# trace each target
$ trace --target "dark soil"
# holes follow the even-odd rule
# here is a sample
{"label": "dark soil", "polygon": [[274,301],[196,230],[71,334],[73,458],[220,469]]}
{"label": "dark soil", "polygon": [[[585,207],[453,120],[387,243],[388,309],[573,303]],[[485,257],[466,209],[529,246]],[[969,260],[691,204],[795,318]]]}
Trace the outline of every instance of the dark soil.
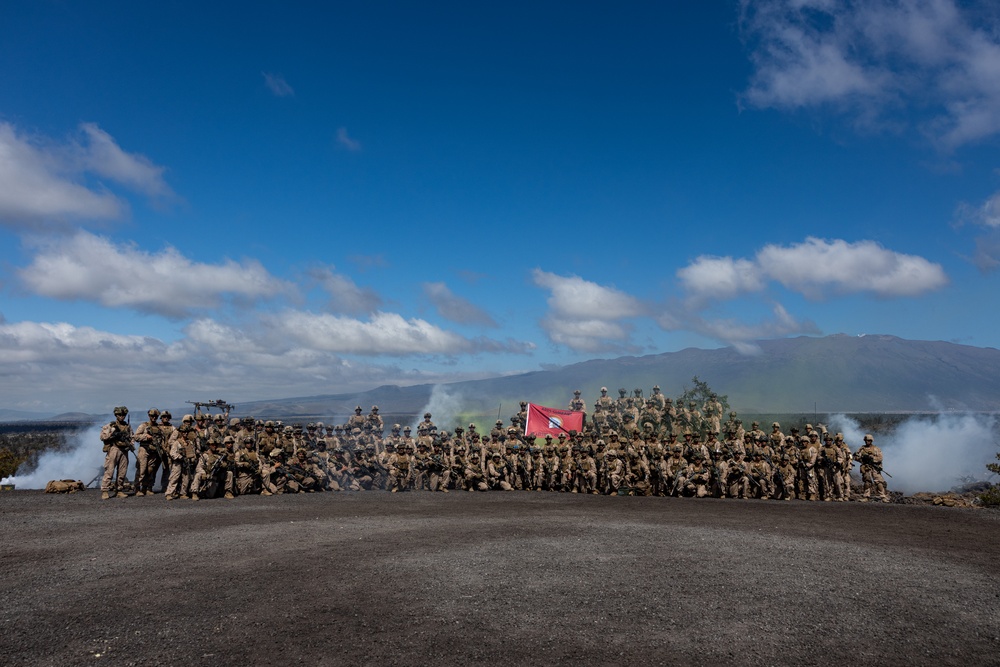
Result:
{"label": "dark soil", "polygon": [[914,505],[605,497],[523,492],[474,494],[324,494],[167,502],[160,496],[101,501],[96,490],[64,496],[19,490],[0,494],[2,586],[0,593],[0,663],[7,665],[503,665],[720,665],[983,665],[1000,663],[1000,512]]}

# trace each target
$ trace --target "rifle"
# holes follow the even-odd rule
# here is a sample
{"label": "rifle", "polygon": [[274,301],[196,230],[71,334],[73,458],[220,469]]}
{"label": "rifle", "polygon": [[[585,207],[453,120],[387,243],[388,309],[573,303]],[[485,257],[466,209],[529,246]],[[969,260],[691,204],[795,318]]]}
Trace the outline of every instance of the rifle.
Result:
{"label": "rifle", "polygon": [[[227,458],[225,454],[220,454],[214,463],[212,468],[209,473],[208,477],[210,480],[214,478],[216,473],[225,461],[226,457]],[[224,465],[223,469],[228,469],[228,465]]]}
{"label": "rifle", "polygon": [[671,489],[670,495],[680,494],[682,491],[680,487],[683,478],[680,470],[675,471],[675,480],[673,485]]}

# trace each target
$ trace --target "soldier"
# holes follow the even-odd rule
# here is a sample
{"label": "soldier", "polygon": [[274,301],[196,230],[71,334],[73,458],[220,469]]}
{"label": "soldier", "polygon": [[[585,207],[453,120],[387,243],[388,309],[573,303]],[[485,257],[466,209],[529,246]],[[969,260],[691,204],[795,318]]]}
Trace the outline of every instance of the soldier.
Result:
{"label": "soldier", "polygon": [[738,451],[734,453],[733,461],[726,462],[725,468],[727,479],[727,496],[731,498],[750,498],[749,466],[745,460],[743,452]]}
{"label": "soldier", "polygon": [[241,495],[246,495],[259,493],[260,458],[254,446],[254,437],[245,432],[234,454],[235,484],[237,492]]}
{"label": "soldier", "polygon": [[818,456],[818,451],[811,443],[809,437],[801,437],[800,442],[800,448],[797,469],[796,489],[799,498],[805,500],[818,500],[818,482],[815,467]]}
{"label": "soldier", "polygon": [[862,502],[867,502],[874,491],[882,502],[890,502],[882,472],[883,455],[880,449],[873,444],[873,436],[867,433],[864,437],[864,444],[854,455],[854,459],[861,463],[860,469],[863,483],[863,489]]}
{"label": "soldier", "polygon": [[273,449],[279,448],[281,443],[280,438],[276,430],[276,423],[272,420],[268,420],[264,422],[263,431],[258,437],[256,442],[258,455],[262,457],[268,456]]}
{"label": "soldier", "polygon": [[288,466],[288,486],[292,491],[298,485],[298,492],[312,493],[322,491],[326,483],[325,475],[316,463],[311,460],[305,449],[298,449],[293,460]]}
{"label": "soldier", "polygon": [[818,452],[818,458],[820,493],[822,500],[827,502],[841,499],[842,491],[839,485],[841,481],[839,471],[841,467],[840,452],[834,445],[832,435],[826,432],[823,445]]}
{"label": "soldier", "polygon": [[709,487],[711,480],[711,470],[704,462],[704,455],[700,452],[695,452],[692,461],[686,468],[683,474],[684,494],[688,496],[693,496],[701,498],[709,495]]}
{"label": "soldier", "polygon": [[717,432],[720,431],[721,421],[723,411],[723,407],[721,403],[718,399],[717,394],[711,393],[709,399],[704,402],[703,409],[703,415],[709,429]]}
{"label": "soldier", "polygon": [[384,424],[383,419],[379,413],[379,408],[377,405],[373,405],[369,414],[366,420],[367,429],[374,435],[381,438],[384,431]]}
{"label": "soldier", "polygon": [[769,436],[772,448],[777,452],[779,452],[784,448],[785,442],[785,436],[781,431],[779,422],[776,421],[772,423],[772,431]]}
{"label": "soldier", "polygon": [[844,441],[843,434],[838,432],[834,437],[834,444],[839,449],[841,465],[837,473],[840,480],[840,487],[842,491],[840,501],[849,501],[851,497],[851,473],[853,465],[853,458],[851,450]]}
{"label": "soldier", "polygon": [[569,409],[573,411],[581,412],[585,412],[586,408],[586,404],[581,397],[581,390],[574,390],[574,398],[570,401],[569,405]]}
{"label": "soldier", "polygon": [[426,412],[423,416],[423,421],[418,424],[417,427],[418,436],[422,436],[429,433],[433,430],[437,430],[435,424],[431,421],[432,415],[430,412]]}
{"label": "soldier", "polygon": [[401,443],[396,449],[396,451],[389,461],[389,480],[388,480],[390,492],[394,493],[402,491],[409,491],[412,484],[412,462],[408,452],[409,446],[405,443]]}
{"label": "soldier", "polygon": [[499,452],[495,452],[486,465],[486,483],[489,488],[502,491],[513,491],[514,489],[505,478],[506,468],[503,463],[503,458]]}
{"label": "soldier", "polygon": [[220,491],[224,492],[224,497],[232,500],[235,496],[235,489],[234,476],[232,470],[231,449],[234,444],[233,436],[226,436],[221,444],[215,439],[210,440],[208,448],[198,459],[194,479],[191,486],[191,500],[198,501],[203,494],[207,498],[217,497]]}
{"label": "soldier", "polygon": [[286,490],[288,479],[287,472],[283,465],[284,455],[284,450],[279,447],[275,447],[269,452],[266,460],[262,462],[261,470],[262,484],[261,495],[266,496],[283,494]]}
{"label": "soldier", "polygon": [[678,413],[670,397],[666,397],[664,400],[665,404],[662,417],[661,418],[665,428],[669,434],[677,435],[678,431]]}
{"label": "soldier", "polygon": [[156,473],[156,467],[160,467],[162,470],[160,482],[160,492],[165,493],[168,485],[170,469],[170,461],[169,450],[171,439],[176,431],[176,429],[171,423],[172,415],[168,410],[164,410],[160,415],[160,440],[161,444],[160,461],[154,468],[151,476],[155,479]]}
{"label": "soldier", "polygon": [[662,411],[666,409],[667,400],[665,395],[661,393],[661,389],[659,385],[655,385],[652,389],[652,393],[649,400],[656,404],[657,408]]}
{"label": "soldier", "polygon": [[602,386],[600,389],[601,396],[597,400],[597,404],[599,404],[602,410],[606,413],[610,412],[614,407],[614,400],[609,396],[607,387]]}
{"label": "soldier", "polygon": [[795,481],[797,472],[796,468],[788,454],[782,454],[780,458],[779,463],[775,468],[773,478],[775,485],[775,498],[783,500],[792,500],[795,496]]}
{"label": "soldier", "polygon": [[348,433],[352,432],[356,428],[363,430],[367,420],[362,414],[362,407],[358,404],[354,410],[355,414],[351,416],[346,424],[346,429]]}
{"label": "soldier", "polygon": [[440,441],[435,441],[432,447],[432,451],[429,456],[428,469],[428,474],[429,490],[433,492],[437,491],[447,493],[450,479],[451,466],[446,454]]}
{"label": "soldier", "polygon": [[647,462],[640,456],[640,452],[635,448],[629,448],[625,462],[625,484],[629,489],[630,495],[643,496],[647,496],[651,494],[650,475],[650,470]]}
{"label": "soldier", "polygon": [[683,456],[683,447],[678,444],[674,444],[671,448],[671,456],[665,459],[662,467],[663,471],[662,476],[667,495],[672,496],[678,496],[682,494],[683,490],[683,475],[684,471],[687,466],[687,462]]}
{"label": "soldier", "polygon": [[774,472],[771,467],[763,457],[760,451],[754,451],[752,457],[748,473],[748,479],[750,482],[750,490],[753,497],[766,500],[772,497],[773,493],[773,485],[772,483]]}
{"label": "soldier", "polygon": [[129,410],[124,406],[119,406],[114,408],[113,412],[115,420],[105,425],[100,432],[100,438],[103,443],[103,450],[106,454],[104,465],[104,474],[102,478],[102,499],[106,500],[115,495],[120,498],[128,497],[125,492],[128,472],[128,452],[134,451],[132,430],[126,419]]}
{"label": "soldier", "polygon": [[136,475],[135,480],[136,496],[153,495],[153,487],[157,468],[162,456],[163,444],[161,430],[158,420],[160,416],[159,410],[152,408],[147,412],[148,420],[140,424],[135,431],[134,440],[139,443],[139,448],[136,458]]}
{"label": "soldier", "polygon": [[165,496],[167,500],[172,500],[189,497],[191,483],[198,455],[198,442],[199,436],[194,417],[189,414],[184,416],[180,427],[176,429],[171,438],[169,451],[170,463],[170,474]]}
{"label": "soldier", "polygon": [[464,473],[465,485],[466,490],[470,492],[477,491],[486,491],[490,488],[486,478],[485,470],[482,464],[479,451],[474,450],[469,453],[466,469]]}

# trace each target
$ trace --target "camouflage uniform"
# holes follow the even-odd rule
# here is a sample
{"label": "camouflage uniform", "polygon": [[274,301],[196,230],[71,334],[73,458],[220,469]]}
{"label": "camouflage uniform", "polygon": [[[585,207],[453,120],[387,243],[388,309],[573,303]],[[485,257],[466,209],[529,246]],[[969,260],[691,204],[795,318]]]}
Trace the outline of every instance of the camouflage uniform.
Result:
{"label": "camouflage uniform", "polygon": [[136,458],[136,475],[135,480],[136,496],[153,495],[153,487],[158,464],[162,457],[163,445],[161,429],[158,420],[160,413],[156,408],[148,410],[148,421],[141,423],[135,430],[134,440],[139,443],[139,447]]}
{"label": "camouflage uniform", "polygon": [[208,449],[199,457],[196,467],[193,481],[191,485],[191,500],[198,501],[203,495],[208,498],[218,497],[220,490],[226,499],[233,499],[235,495],[235,484],[230,448],[233,444],[232,436],[226,436],[221,446],[216,440],[211,441]]}
{"label": "camouflage uniform", "polygon": [[854,454],[854,458],[861,463],[860,467],[863,484],[863,493],[862,502],[867,502],[874,491],[882,502],[890,502],[882,472],[882,466],[883,456],[881,450],[873,444],[873,437],[868,433],[864,438],[865,444]]}
{"label": "camouflage uniform", "polygon": [[191,415],[184,415],[181,425],[172,435],[169,449],[170,465],[170,474],[165,496],[168,501],[189,496],[191,483],[198,455],[198,440],[199,436]]}
{"label": "camouflage uniform", "polygon": [[127,483],[128,467],[128,453],[133,450],[133,431],[126,421],[128,411],[126,407],[121,406],[114,408],[115,420],[105,425],[101,430],[100,439],[105,444],[103,448],[106,454],[104,465],[104,472],[101,483],[102,499],[108,499],[113,495],[122,498],[127,497],[125,491]]}

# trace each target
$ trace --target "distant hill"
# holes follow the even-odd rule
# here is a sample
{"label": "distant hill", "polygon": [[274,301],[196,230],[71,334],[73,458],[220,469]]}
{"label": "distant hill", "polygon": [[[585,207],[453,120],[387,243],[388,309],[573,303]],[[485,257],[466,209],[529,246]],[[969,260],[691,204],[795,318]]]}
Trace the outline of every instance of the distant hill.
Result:
{"label": "distant hill", "polygon": [[5,409],[0,409],[0,422],[42,420],[52,417],[51,413],[44,413]]}
{"label": "distant hill", "polygon": [[[653,355],[587,361],[552,370],[439,385],[463,414],[495,414],[500,405],[503,420],[516,411],[518,399],[564,408],[577,388],[590,407],[604,384],[615,397],[619,388],[642,388],[646,396],[657,383],[667,396],[677,397],[695,374],[728,399],[731,407],[742,413],[846,412],[918,412],[942,410],[1000,411],[1000,350],[936,341],[914,341],[886,335],[851,336],[839,334],[823,337],[803,337],[758,341],[759,354],[745,355],[731,347],[709,350],[694,348]],[[265,415],[277,418],[316,417],[343,420],[360,404],[366,413],[376,403],[388,422],[401,421],[422,411],[431,401],[432,384],[406,387],[384,386],[367,392],[259,401],[238,405],[238,413]]]}

